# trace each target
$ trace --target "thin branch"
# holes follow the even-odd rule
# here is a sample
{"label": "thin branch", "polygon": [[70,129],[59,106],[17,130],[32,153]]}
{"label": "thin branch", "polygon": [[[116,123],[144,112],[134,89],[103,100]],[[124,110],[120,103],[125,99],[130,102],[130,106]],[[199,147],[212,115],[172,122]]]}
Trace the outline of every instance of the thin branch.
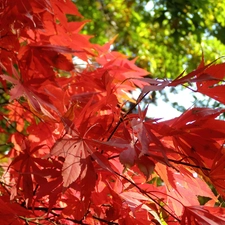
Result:
{"label": "thin branch", "polygon": [[135,108],[147,95],[148,94],[150,93],[148,92],[146,93],[137,101],[136,102],[121,118],[120,116],[120,119],[117,124],[114,128],[107,140],[108,141],[110,140],[120,125],[125,119],[127,116],[127,115],[131,113],[134,108],[135,110]]}
{"label": "thin branch", "polygon": [[108,142],[110,140],[120,125],[123,121],[125,119],[121,118],[120,118],[119,122],[117,124],[114,128],[107,140]]}
{"label": "thin branch", "polygon": [[[205,170],[210,171],[212,170],[206,167],[199,166],[184,162],[181,161],[184,159],[179,160],[169,159],[168,157],[168,161],[171,162],[175,163],[176,164],[181,164],[186,166],[195,168]],[[120,156],[118,155],[113,155],[115,156],[108,157],[108,160],[115,159],[113,158],[117,158]]]}
{"label": "thin branch", "polygon": [[124,176],[115,171],[114,171],[117,175],[130,183],[139,190],[139,191],[150,199],[157,205],[161,208],[172,217],[180,223],[181,221],[180,219],[175,216],[168,210],[154,199],[147,193],[136,184],[135,183]]}
{"label": "thin branch", "polygon": [[118,225],[118,223],[112,222],[99,218],[95,216],[93,216],[93,218],[100,221],[105,223],[109,225]]}
{"label": "thin branch", "polygon": [[[31,210],[41,211],[48,212],[49,208],[45,207],[29,207],[26,209]],[[118,223],[113,222],[105,220],[101,218],[95,217],[97,216],[91,216],[95,219],[108,224],[109,225],[118,225]],[[60,215],[52,211],[61,211],[65,208],[58,207],[54,207],[56,208],[52,208],[50,213],[54,215],[55,216],[59,217]],[[68,218],[64,218],[64,219],[77,223],[77,224],[86,225],[86,224],[81,221],[76,220],[74,219]],[[29,219],[24,217],[24,218],[21,219]],[[38,222],[37,224],[39,224]]]}
{"label": "thin branch", "polygon": [[[48,212],[49,208],[45,207],[28,207],[26,208],[25,206],[21,205],[23,207],[29,210],[41,211]],[[58,207],[54,207],[56,208],[52,208],[50,212],[50,214],[51,214],[55,216],[60,217],[60,215],[52,211],[61,211],[65,208]],[[67,218],[63,218],[63,219],[73,222],[77,224],[85,225],[89,225],[88,224],[84,223],[81,221],[73,219],[66,217]]]}
{"label": "thin branch", "polygon": [[[25,209],[32,210],[38,210],[48,212],[49,208],[45,207],[28,207]],[[65,208],[58,207],[54,207],[52,208],[50,209],[52,210],[57,211],[61,211]]]}
{"label": "thin branch", "polygon": [[189,167],[191,167],[204,170],[210,171],[212,170],[206,167],[199,166],[184,162],[181,161],[184,159],[179,160],[179,161],[171,159],[169,159],[167,160],[176,164],[180,164],[185,165]]}
{"label": "thin branch", "polygon": [[[84,223],[81,221],[80,221],[66,217],[67,218],[62,218],[67,220],[73,222],[76,224],[87,225],[89,224]],[[51,211],[51,214],[56,215],[54,216],[60,217],[60,215]]]}

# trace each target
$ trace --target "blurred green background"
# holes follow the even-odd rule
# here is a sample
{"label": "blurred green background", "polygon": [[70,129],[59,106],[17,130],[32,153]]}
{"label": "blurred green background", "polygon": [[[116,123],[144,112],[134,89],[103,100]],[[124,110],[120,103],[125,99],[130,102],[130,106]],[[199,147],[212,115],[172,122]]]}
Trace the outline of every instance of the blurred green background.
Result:
{"label": "blurred green background", "polygon": [[201,59],[202,49],[207,63],[225,55],[225,1],[223,0],[163,0],[74,0],[74,2],[85,19],[92,20],[84,26],[83,33],[95,36],[90,40],[94,43],[103,44],[118,34],[117,38],[114,45],[114,49],[127,55],[131,58],[138,56],[137,64],[141,67],[149,71],[153,77],[162,78],[174,78],[180,74],[184,69],[190,71],[196,68]]}

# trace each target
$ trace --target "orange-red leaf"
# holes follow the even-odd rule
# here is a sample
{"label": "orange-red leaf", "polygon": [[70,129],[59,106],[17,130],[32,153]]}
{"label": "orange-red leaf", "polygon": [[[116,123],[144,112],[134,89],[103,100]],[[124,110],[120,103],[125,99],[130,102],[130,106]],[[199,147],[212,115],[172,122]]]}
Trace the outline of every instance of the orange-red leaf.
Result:
{"label": "orange-red leaf", "polygon": [[222,208],[216,208],[200,206],[188,206],[190,207],[185,207],[185,209],[182,218],[181,225],[214,225],[225,224],[225,216],[224,218],[225,210]]}
{"label": "orange-red leaf", "polygon": [[64,158],[65,158],[65,160],[63,164],[62,173],[64,185],[64,187],[67,187],[72,183],[77,180],[81,173],[81,167],[86,164],[83,162],[88,155],[88,152],[84,142],[83,141],[79,136],[78,133],[77,135],[73,137],[69,135],[66,135],[61,139],[56,142],[51,151],[51,154],[56,156],[60,156]]}

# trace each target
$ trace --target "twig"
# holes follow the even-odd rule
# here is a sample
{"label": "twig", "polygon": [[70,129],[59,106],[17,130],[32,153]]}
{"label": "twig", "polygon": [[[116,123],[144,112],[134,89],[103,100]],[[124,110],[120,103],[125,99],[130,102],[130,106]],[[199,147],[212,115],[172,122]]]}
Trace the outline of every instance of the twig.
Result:
{"label": "twig", "polygon": [[154,199],[147,193],[136,184],[135,183],[124,176],[120,174],[115,171],[114,171],[117,175],[130,183],[135,187],[143,194],[153,201],[153,202],[161,208],[172,217],[180,223],[181,221],[180,219],[175,216],[163,206]]}
{"label": "twig", "polygon": [[107,140],[108,141],[110,140],[118,128],[119,126],[124,120],[127,116],[127,115],[131,113],[134,108],[146,97],[149,92],[145,93],[141,98],[141,99],[138,100],[122,117],[120,117],[120,119],[117,124],[114,128]]}

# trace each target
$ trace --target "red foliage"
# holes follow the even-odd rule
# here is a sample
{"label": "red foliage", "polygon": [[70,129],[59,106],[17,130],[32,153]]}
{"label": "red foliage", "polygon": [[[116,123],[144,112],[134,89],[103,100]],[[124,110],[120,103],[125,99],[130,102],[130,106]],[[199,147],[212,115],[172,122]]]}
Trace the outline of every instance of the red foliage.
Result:
{"label": "red foliage", "polygon": [[[19,0],[16,5],[12,0],[3,0],[0,7],[1,30],[0,35],[0,78],[3,86],[10,96],[10,101],[1,112],[1,119],[6,121],[6,127],[0,130],[7,135],[9,143],[13,143],[13,147],[4,154],[1,161],[2,175],[0,185],[0,224],[141,224],[224,224],[224,208],[214,207],[219,198],[225,198],[224,153],[225,122],[217,118],[225,109],[191,108],[178,117],[167,121],[146,118],[147,109],[143,111],[139,108],[138,115],[123,111],[125,101],[130,100],[129,93],[137,86],[143,89],[135,104],[137,106],[146,94],[152,91],[161,90],[167,86],[175,86],[192,82],[196,83],[197,91],[225,103],[223,79],[225,71],[225,64],[204,65],[204,58],[196,70],[184,76],[183,73],[173,81],[143,78],[149,73],[139,68],[122,54],[110,50],[110,42],[103,46],[91,44],[88,36],[78,33],[86,22],[68,22],[66,14],[72,14],[82,18],[74,4],[69,0]],[[198,195],[210,199],[203,208],[198,201]],[[84,68],[73,61],[75,57],[82,60],[85,64]],[[213,184],[219,196],[214,195],[207,184]],[[12,85],[11,90],[7,90],[8,83]],[[14,132],[8,132],[13,126]]]}

